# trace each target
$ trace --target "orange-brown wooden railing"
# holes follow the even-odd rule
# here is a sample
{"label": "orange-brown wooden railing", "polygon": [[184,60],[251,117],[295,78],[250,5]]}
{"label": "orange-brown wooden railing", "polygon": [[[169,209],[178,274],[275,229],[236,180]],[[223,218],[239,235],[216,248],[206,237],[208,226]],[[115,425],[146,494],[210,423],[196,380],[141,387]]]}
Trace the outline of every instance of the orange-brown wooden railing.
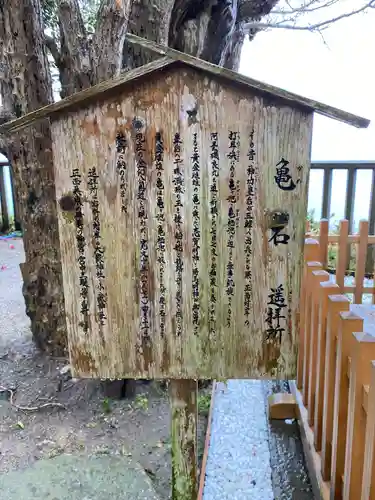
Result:
{"label": "orange-brown wooden railing", "polygon": [[[305,245],[305,262],[301,294],[301,308],[298,371],[296,383],[290,383],[296,398],[300,425],[306,454],[312,475],[319,486],[322,499],[366,500],[375,499],[375,458],[374,454],[375,434],[375,330],[363,332],[363,320],[350,311],[350,299],[343,294],[348,291],[354,294],[355,302],[360,304],[363,288],[363,262],[366,258],[367,243],[374,237],[365,233],[366,224],[362,223],[359,237],[343,237],[346,224],[338,237],[330,238],[324,231],[320,233],[320,241],[307,237]],[[340,261],[340,246],[347,246],[348,240],[358,246],[355,275],[356,283],[354,287],[345,287],[343,275],[334,284],[322,261],[329,241],[339,244],[338,270],[343,274],[342,253]]]}
{"label": "orange-brown wooden railing", "polygon": [[[362,303],[364,293],[372,295],[372,303],[375,303],[375,285],[365,287],[364,278],[369,277],[373,278],[374,273],[374,269],[372,268],[366,272],[366,267],[372,258],[373,247],[375,244],[375,235],[369,235],[369,224],[367,220],[360,221],[358,234],[349,234],[349,220],[340,220],[338,234],[329,234],[329,227],[328,220],[324,219],[320,221],[318,232],[312,232],[309,223],[307,223],[306,233],[306,237],[311,237],[319,241],[319,250],[316,256],[323,268],[336,276],[336,282],[340,288],[340,292],[354,296],[352,302],[359,304]],[[354,284],[350,286],[344,283],[344,279],[346,275],[353,276],[355,280]],[[336,256],[334,262],[328,262],[329,249],[334,249]],[[349,269],[349,256],[352,255],[354,260],[352,269]]]}

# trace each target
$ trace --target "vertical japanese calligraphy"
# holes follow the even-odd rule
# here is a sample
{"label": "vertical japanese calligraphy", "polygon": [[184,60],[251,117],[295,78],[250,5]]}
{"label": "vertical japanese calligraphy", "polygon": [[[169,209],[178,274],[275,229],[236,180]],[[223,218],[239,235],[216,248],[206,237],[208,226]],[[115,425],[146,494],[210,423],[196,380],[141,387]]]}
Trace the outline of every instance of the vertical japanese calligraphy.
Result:
{"label": "vertical japanese calligraphy", "polygon": [[136,158],[137,164],[138,188],[137,198],[138,202],[138,213],[140,232],[140,309],[141,313],[140,328],[143,338],[148,339],[150,326],[149,319],[149,292],[148,287],[149,267],[147,219],[146,200],[147,165],[144,156],[144,146],[145,140],[142,132],[137,132],[135,139]]}
{"label": "vertical japanese calligraphy", "polygon": [[88,286],[87,269],[85,251],[86,243],[83,230],[83,223],[82,198],[81,184],[82,180],[79,169],[73,169],[71,176],[73,187],[73,194],[75,205],[75,216],[76,236],[76,240],[78,252],[78,264],[80,273],[79,277],[80,295],[80,312],[82,316],[82,320],[80,321],[79,325],[83,330],[85,334],[88,332],[89,325],[88,318]]}
{"label": "vertical japanese calligraphy", "polygon": [[286,323],[286,317],[282,315],[283,311],[287,306],[285,302],[283,285],[279,285],[276,289],[271,289],[271,292],[268,296],[269,301],[267,302],[268,307],[267,311],[266,322],[268,326],[266,333],[266,339],[281,342],[283,333],[286,329],[281,325]]}
{"label": "vertical japanese calligraphy", "polygon": [[193,199],[192,226],[193,224],[192,245],[192,284],[193,304],[192,309],[193,331],[194,335],[198,335],[199,329],[200,300],[199,293],[199,270],[200,248],[200,224],[199,207],[200,201],[199,197],[200,193],[200,166],[199,161],[200,157],[198,149],[197,133],[194,132],[193,140],[192,171]]}
{"label": "vertical japanese calligraphy", "polygon": [[280,161],[276,165],[276,174],[274,178],[277,185],[280,189],[286,191],[290,191],[294,190],[297,186],[297,184],[301,182],[299,178],[295,183],[292,177],[289,172],[290,170],[288,166],[290,162],[282,157]]}
{"label": "vertical japanese calligraphy", "polygon": [[237,189],[235,180],[236,168],[239,161],[239,153],[240,141],[239,132],[229,131],[229,152],[227,156],[230,162],[229,185],[229,191],[230,193],[227,199],[229,204],[228,211],[228,216],[227,229],[228,237],[227,242],[228,252],[227,275],[226,292],[228,299],[227,321],[226,319],[227,328],[231,326],[232,316],[232,302],[235,288],[233,255],[235,246],[236,222],[236,216],[235,207],[237,199]]}
{"label": "vertical japanese calligraphy", "polygon": [[253,290],[252,289],[252,240],[253,220],[254,198],[255,172],[254,164],[255,160],[254,137],[254,130],[252,130],[249,141],[248,160],[246,186],[246,208],[244,221],[245,233],[245,276],[244,299],[244,304],[245,326],[250,326],[250,321],[252,297]]}
{"label": "vertical japanese calligraphy", "polygon": [[127,194],[127,185],[126,172],[127,168],[125,160],[125,153],[127,145],[126,139],[123,133],[119,132],[116,137],[116,150],[118,154],[116,166],[120,181],[121,210],[123,213],[127,213],[127,207],[128,203]]}
{"label": "vertical japanese calligraphy", "polygon": [[183,177],[181,152],[182,148],[182,141],[179,133],[176,133],[173,141],[174,163],[173,180],[175,199],[175,212],[174,216],[175,232],[175,245],[174,249],[176,253],[175,263],[176,285],[176,335],[180,336],[182,332],[182,285],[183,263],[183,254],[182,209],[182,196],[184,192],[184,177]]}
{"label": "vertical japanese calligraphy", "polygon": [[274,211],[272,215],[271,226],[271,237],[268,242],[273,242],[276,247],[280,244],[287,244],[291,236],[285,233],[285,228],[289,221],[289,213],[282,211]]}
{"label": "vertical japanese calligraphy", "polygon": [[211,141],[211,151],[210,155],[211,161],[211,174],[212,182],[210,188],[210,202],[211,224],[211,229],[210,233],[211,239],[210,243],[211,253],[211,264],[209,274],[210,283],[209,296],[209,333],[212,340],[216,337],[216,313],[217,291],[217,229],[218,207],[218,191],[219,169],[219,160],[218,133],[215,132],[210,135]]}
{"label": "vertical japanese calligraphy", "polygon": [[101,230],[99,206],[98,195],[98,175],[95,167],[88,170],[88,188],[90,196],[90,200],[93,222],[92,221],[94,237],[94,255],[96,270],[97,285],[98,287],[97,301],[98,313],[100,324],[104,324],[106,317],[105,308],[106,310],[107,299],[104,286],[104,250],[101,244]]}
{"label": "vertical japanese calligraphy", "polygon": [[164,190],[165,189],[163,176],[164,172],[163,159],[164,161],[164,146],[160,132],[157,132],[155,139],[155,155],[156,177],[157,209],[157,213],[156,217],[157,221],[157,259],[159,271],[159,284],[160,288],[159,293],[159,310],[160,332],[161,337],[164,337],[165,333],[166,298],[165,275],[165,267],[166,263],[165,258],[165,231],[164,227],[165,219]]}

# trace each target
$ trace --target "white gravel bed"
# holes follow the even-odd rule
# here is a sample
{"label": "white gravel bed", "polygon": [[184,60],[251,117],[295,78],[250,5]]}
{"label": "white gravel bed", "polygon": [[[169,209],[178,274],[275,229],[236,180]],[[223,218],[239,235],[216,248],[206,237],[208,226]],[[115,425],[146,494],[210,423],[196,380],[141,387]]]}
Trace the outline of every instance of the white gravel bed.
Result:
{"label": "white gravel bed", "polygon": [[271,472],[268,425],[263,391],[261,381],[251,380],[229,380],[226,387],[224,383],[218,383],[216,387],[214,410],[212,420],[210,450],[207,461],[204,493],[203,500],[274,500],[274,495],[271,478]]}

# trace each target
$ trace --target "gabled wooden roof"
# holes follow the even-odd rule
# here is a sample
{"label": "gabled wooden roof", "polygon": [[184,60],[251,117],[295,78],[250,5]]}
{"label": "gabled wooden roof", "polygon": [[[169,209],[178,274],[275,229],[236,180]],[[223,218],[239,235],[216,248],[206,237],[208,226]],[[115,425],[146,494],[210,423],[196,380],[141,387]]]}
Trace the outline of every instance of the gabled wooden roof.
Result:
{"label": "gabled wooden roof", "polygon": [[131,42],[158,53],[164,57],[138,68],[129,71],[115,78],[111,79],[72,95],[62,100],[34,111],[0,126],[0,133],[13,133],[31,124],[37,120],[59,114],[65,111],[70,111],[92,101],[97,97],[102,97],[108,92],[129,82],[178,62],[203,71],[231,82],[245,86],[254,91],[279,99],[290,106],[297,106],[359,128],[367,128],[371,120],[369,120],[322,103],[311,99],[306,98],[271,85],[258,81],[235,72],[170,48],[128,33],[127,39]]}

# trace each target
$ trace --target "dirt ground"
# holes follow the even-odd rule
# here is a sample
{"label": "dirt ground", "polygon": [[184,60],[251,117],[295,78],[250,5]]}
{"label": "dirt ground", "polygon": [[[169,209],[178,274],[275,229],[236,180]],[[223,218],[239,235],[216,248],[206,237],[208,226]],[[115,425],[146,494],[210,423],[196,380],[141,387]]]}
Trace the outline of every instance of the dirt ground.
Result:
{"label": "dirt ground", "polygon": [[[24,259],[22,240],[12,240],[0,240],[0,446],[0,474],[26,467],[38,460],[65,454],[85,453],[89,455],[111,454],[131,456],[141,464],[149,475],[161,499],[168,499],[170,495],[171,461],[170,456],[170,410],[166,391],[156,381],[149,384],[137,383],[136,394],[131,400],[110,400],[103,395],[100,380],[71,380],[66,361],[47,358],[37,351],[33,345],[29,328],[29,322],[24,311],[19,265]],[[200,395],[199,450],[200,457],[203,449],[210,389],[204,389]],[[13,403],[20,406],[33,407],[52,402],[60,403],[65,408],[49,407],[33,411],[20,410],[10,403],[10,394],[5,388],[14,391]]]}

